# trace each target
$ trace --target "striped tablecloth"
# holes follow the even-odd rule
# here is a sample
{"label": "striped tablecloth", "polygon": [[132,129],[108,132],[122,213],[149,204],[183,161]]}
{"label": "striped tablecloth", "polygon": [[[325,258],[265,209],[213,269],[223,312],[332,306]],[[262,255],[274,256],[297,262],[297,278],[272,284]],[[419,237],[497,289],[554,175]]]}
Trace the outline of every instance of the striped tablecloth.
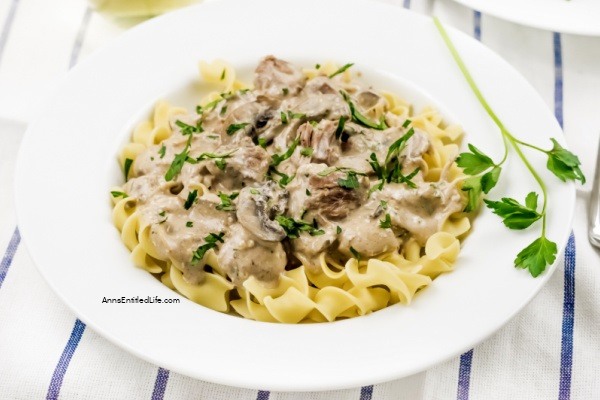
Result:
{"label": "striped tablecloth", "polygon": [[[84,0],[0,0],[0,251],[3,255],[0,265],[0,399],[362,399],[600,399],[600,256],[587,242],[587,204],[591,184],[579,188],[574,229],[557,271],[539,295],[510,323],[486,342],[454,359],[420,374],[388,383],[340,391],[315,393],[283,393],[232,388],[191,379],[142,361],[114,346],[90,330],[65,307],[43,282],[22,245],[14,212],[12,178],[17,150],[27,124],[43,106],[40,101],[57,83],[70,67],[138,21],[116,21],[90,10]],[[475,37],[497,52],[521,72],[538,91],[564,128],[571,149],[580,156],[586,176],[591,181],[600,129],[600,39],[565,35],[523,27],[472,11],[447,0],[386,0],[417,12],[433,15]]]}

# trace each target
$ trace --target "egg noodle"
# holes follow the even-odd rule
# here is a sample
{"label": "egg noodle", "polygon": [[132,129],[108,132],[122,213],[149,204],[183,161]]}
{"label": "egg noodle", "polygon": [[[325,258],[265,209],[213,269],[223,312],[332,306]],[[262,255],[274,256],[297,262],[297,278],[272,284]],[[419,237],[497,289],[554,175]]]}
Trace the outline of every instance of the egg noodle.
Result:
{"label": "egg noodle", "polygon": [[[331,321],[365,315],[396,303],[409,304],[417,291],[426,287],[440,274],[452,270],[460,250],[460,240],[470,229],[469,219],[460,211],[451,213],[439,223],[438,230],[420,243],[414,236],[406,235],[400,248],[370,257],[355,255],[346,258],[325,250],[315,257],[316,266],[301,265],[281,271],[275,283],[266,284],[253,275],[235,284],[220,264],[218,256],[219,246],[211,247],[204,255],[204,276],[197,282],[186,278],[177,263],[163,252],[153,239],[152,227],[157,221],[144,217],[139,208],[141,200],[135,196],[126,194],[122,186],[113,188],[113,219],[124,243],[131,252],[134,263],[157,277],[167,286],[196,303],[221,312],[236,313],[243,317],[259,321],[290,323]],[[400,126],[408,120],[411,127],[426,134],[430,145],[422,157],[424,164],[419,171],[424,182],[434,184],[442,180],[447,181],[459,194],[464,173],[453,163],[458,154],[458,143],[463,132],[459,126],[444,124],[441,115],[431,107],[415,113],[409,103],[391,93],[383,93],[383,109],[368,111],[375,118],[385,114],[388,126]],[[174,121],[188,113],[185,109],[160,101],[156,105],[151,119],[140,123],[134,130],[130,143],[126,144],[119,155],[119,161],[123,169],[128,162],[129,178],[135,177],[136,158],[150,148],[159,146],[175,132]],[[206,107],[226,93],[245,89],[250,87],[237,79],[235,70],[224,61],[200,62],[201,79],[220,88],[202,98],[199,105]],[[301,70],[308,81],[319,76],[329,76],[340,70],[336,64],[329,63],[318,67]],[[198,199],[214,197],[206,184],[197,183],[187,190],[196,190]],[[336,79],[342,84],[352,81],[353,69],[346,69]]]}

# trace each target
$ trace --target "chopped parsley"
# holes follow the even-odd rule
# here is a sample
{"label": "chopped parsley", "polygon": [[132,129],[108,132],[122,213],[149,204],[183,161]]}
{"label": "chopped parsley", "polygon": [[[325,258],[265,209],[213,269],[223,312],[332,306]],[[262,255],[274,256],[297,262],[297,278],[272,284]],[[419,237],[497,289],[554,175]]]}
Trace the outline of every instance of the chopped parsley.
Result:
{"label": "chopped parsley", "polygon": [[235,204],[234,206],[233,201],[239,194],[239,192],[234,192],[229,195],[225,193],[219,192],[218,195],[221,201],[221,204],[217,205],[216,208],[217,210],[226,211],[235,211]]}
{"label": "chopped parsley", "polygon": [[288,111],[288,117],[291,119],[301,119],[306,117],[306,114],[300,113],[295,113],[291,111]]}
{"label": "chopped parsley", "polygon": [[335,135],[336,139],[339,139],[344,131],[346,120],[347,122],[348,118],[347,116],[341,116],[338,121],[338,125],[336,129]]}
{"label": "chopped parsley", "polygon": [[288,118],[287,114],[282,111],[280,112],[280,116],[282,123],[283,124],[287,124],[288,122]]}
{"label": "chopped parsley", "polygon": [[344,72],[348,69],[354,65],[354,63],[349,63],[347,64],[346,64],[337,70],[333,73],[329,75],[329,78],[332,78]]}
{"label": "chopped parsley", "polygon": [[350,247],[350,251],[354,257],[355,258],[360,262],[361,258],[361,254],[355,249],[351,246]]}
{"label": "chopped parsley", "polygon": [[204,257],[207,251],[216,247],[218,242],[224,243],[223,238],[225,234],[222,232],[218,234],[211,233],[203,239],[206,243],[198,247],[196,251],[193,254],[191,262],[192,265],[197,265]]}
{"label": "chopped parsley", "polygon": [[307,196],[311,196],[311,193],[309,189],[305,189],[307,190],[305,192]]}
{"label": "chopped parsley", "polygon": [[166,216],[166,212],[164,211],[163,211],[158,214],[160,217],[164,217],[164,219],[163,219],[157,223],[161,224],[164,223],[168,218],[168,216]]}
{"label": "chopped parsley", "polygon": [[202,129],[200,119],[196,126],[190,125],[181,121],[182,120],[177,120],[175,123],[181,130],[182,135],[190,135],[194,133],[200,133],[204,131],[203,127]]}
{"label": "chopped parsley", "polygon": [[379,226],[383,229],[392,228],[392,226],[390,214],[386,214],[384,219],[382,220],[380,220],[380,222]]}
{"label": "chopped parsley", "polygon": [[352,170],[350,170],[346,172],[346,177],[344,178],[339,178],[338,181],[338,185],[346,189],[355,189],[359,187],[359,182],[357,178],[357,172]]}
{"label": "chopped parsley", "polygon": [[237,124],[232,124],[227,127],[226,131],[227,135],[232,135],[239,130],[243,129],[244,128],[250,124],[248,123],[239,123]]}
{"label": "chopped parsley", "polygon": [[278,183],[280,187],[284,188],[294,179],[296,175],[295,174],[291,176],[288,175],[284,173],[280,172],[275,168],[271,166],[268,173],[270,175],[274,174],[280,177],[280,179]]}
{"label": "chopped parsley", "polygon": [[166,150],[166,148],[164,144],[163,144],[159,150],[158,153],[159,154],[161,159],[164,158]]}
{"label": "chopped parsley", "polygon": [[349,95],[343,91],[339,91],[349,106],[351,115],[353,120],[357,123],[370,128],[378,130],[383,130],[388,128],[383,115],[378,124],[370,120],[365,116],[357,110],[355,105],[352,101]]}
{"label": "chopped parsley", "polygon": [[194,160],[197,161],[202,161],[208,159],[213,159],[216,166],[221,170],[225,170],[227,163],[225,159],[229,158],[234,153],[238,150],[236,149],[229,152],[221,154],[209,153],[203,153]]}
{"label": "chopped parsley", "polygon": [[117,191],[111,191],[111,195],[115,198],[120,197],[127,198],[128,196],[125,192]]}
{"label": "chopped parsley", "polygon": [[124,162],[124,169],[125,181],[127,181],[133,161],[132,159],[128,158],[126,158]]}
{"label": "chopped parsley", "polygon": [[412,122],[410,119],[406,119],[404,123],[402,125],[403,128],[407,128]]}
{"label": "chopped parsley", "polygon": [[198,192],[197,191],[196,189],[188,193],[188,196],[184,204],[184,208],[187,210],[189,210],[193,204],[197,197]]}
{"label": "chopped parsley", "polygon": [[187,221],[186,223],[186,227],[191,228],[189,227],[193,227],[193,222],[191,221]]}
{"label": "chopped parsley", "polygon": [[223,68],[220,78],[221,82],[222,81],[225,79],[226,75],[226,70],[227,69]]}
{"label": "chopped parsley", "polygon": [[285,153],[281,154],[281,155],[276,153],[272,155],[272,157],[271,166],[275,167],[279,165],[282,162],[290,158],[294,152],[300,141],[300,137],[297,137],[291,144],[290,146]]}
{"label": "chopped parsley", "polygon": [[227,111],[228,106],[227,108],[227,106],[223,106],[220,111],[219,113],[221,116],[225,114]]}
{"label": "chopped parsley", "polygon": [[178,175],[181,171],[185,162],[188,158],[189,154],[189,145],[187,145],[181,153],[176,154],[173,161],[170,166],[165,175],[165,180],[170,181],[174,179],[174,177]]}
{"label": "chopped parsley", "polygon": [[258,145],[263,148],[266,149],[267,145],[267,141],[263,138],[261,138],[261,137],[257,139]]}
{"label": "chopped parsley", "polygon": [[282,91],[282,92],[284,96],[288,95],[289,91],[290,90],[286,87],[287,88],[283,88]]}
{"label": "chopped parsley", "polygon": [[342,228],[340,226],[336,226],[336,232],[337,234],[341,234],[342,232]]}
{"label": "chopped parsley", "polygon": [[283,215],[278,215],[275,219],[285,231],[288,238],[293,239],[298,238],[301,232],[306,232],[313,236],[323,235],[325,233],[324,230],[319,229],[315,220],[311,223],[301,220],[294,220],[293,218],[287,217]]}
{"label": "chopped parsley", "polygon": [[321,68],[321,65],[317,63],[315,66],[315,70],[316,68],[317,70]]}
{"label": "chopped parsley", "polygon": [[307,157],[311,157],[313,153],[313,149],[310,147],[305,147],[301,150],[300,154],[303,156]]}

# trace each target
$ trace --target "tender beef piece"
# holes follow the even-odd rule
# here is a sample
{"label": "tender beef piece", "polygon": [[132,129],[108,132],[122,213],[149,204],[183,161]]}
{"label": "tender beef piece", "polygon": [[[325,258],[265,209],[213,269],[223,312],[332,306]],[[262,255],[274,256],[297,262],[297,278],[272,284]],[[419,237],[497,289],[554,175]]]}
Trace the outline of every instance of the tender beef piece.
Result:
{"label": "tender beef piece", "polygon": [[341,151],[339,141],[335,138],[335,134],[337,127],[337,123],[329,120],[321,120],[316,126],[306,123],[300,126],[297,132],[301,139],[301,145],[304,147],[311,147],[313,151],[311,159],[317,162],[324,162],[330,165],[336,162],[340,156]]}
{"label": "tender beef piece", "polygon": [[269,167],[270,156],[265,149],[254,145],[248,136],[235,145],[231,145],[223,146],[214,151],[217,154],[225,154],[234,151],[229,157],[224,159],[226,166],[223,171],[215,164],[214,160],[210,159],[203,161],[203,168],[200,169],[200,173],[206,175],[210,175],[208,184],[211,186],[218,185],[215,189],[222,187],[223,190],[232,190],[241,188],[248,182],[263,182]]}
{"label": "tender beef piece", "polygon": [[284,89],[287,89],[288,94],[295,95],[301,91],[305,83],[306,79],[301,70],[285,61],[270,55],[264,58],[259,64],[255,72],[254,86],[257,91],[262,94],[269,97],[280,97],[284,96]]}
{"label": "tender beef piece", "polygon": [[[311,194],[307,199],[306,206],[307,210],[316,209],[324,216],[330,219],[336,220],[345,218],[351,211],[359,207],[363,199],[364,195],[362,188],[352,189],[341,187],[338,181],[347,177],[346,172],[337,171],[325,176],[320,176],[316,174],[309,177],[308,181]],[[359,177],[360,181],[365,181]]]}

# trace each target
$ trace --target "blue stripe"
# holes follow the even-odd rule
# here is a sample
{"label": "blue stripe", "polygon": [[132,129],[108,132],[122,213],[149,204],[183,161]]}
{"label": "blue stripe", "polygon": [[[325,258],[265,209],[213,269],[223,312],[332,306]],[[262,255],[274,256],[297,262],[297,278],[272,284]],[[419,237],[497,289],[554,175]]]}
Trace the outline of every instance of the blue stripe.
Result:
{"label": "blue stripe", "polygon": [[365,386],[361,388],[360,396],[360,400],[371,400],[372,398],[373,390],[373,386],[371,385],[369,386]]}
{"label": "blue stripe", "polygon": [[11,265],[21,240],[20,233],[17,226],[14,231],[10,241],[8,245],[3,258],[0,264],[0,289]]}
{"label": "blue stripe", "polygon": [[458,379],[457,392],[457,400],[468,400],[469,398],[470,381],[472,361],[473,353],[473,348],[467,352],[463,353],[460,358],[459,375]]}
{"label": "blue stripe", "polygon": [[80,53],[81,49],[87,30],[91,17],[92,13],[92,9],[88,6],[85,12],[73,46],[69,63],[69,69],[73,67],[77,63]]}
{"label": "blue stripe", "polygon": [[554,99],[554,106],[555,116],[562,129],[563,127],[563,77],[562,62],[561,35],[557,32],[553,33],[554,55],[555,82]]}
{"label": "blue stripe", "polygon": [[63,380],[70,362],[74,353],[78,346],[86,327],[84,323],[77,319],[75,323],[69,339],[63,351],[55,369],[49,386],[46,399],[49,400],[54,400],[58,399]]}
{"label": "blue stripe", "polygon": [[1,61],[4,51],[12,26],[16,12],[19,0],[13,0],[12,2],[3,26],[2,32],[0,35],[0,59]]}
{"label": "blue stripe", "polygon": [[270,396],[270,392],[269,391],[265,391],[259,390],[257,394],[256,400],[269,400]]}
{"label": "blue stripe", "polygon": [[410,9],[411,4],[411,0],[404,0],[403,3],[403,7],[407,9]]}
{"label": "blue stripe", "polygon": [[574,314],[575,316],[575,281],[576,251],[575,238],[572,232],[569,238],[567,246],[565,250],[564,277],[564,292],[563,315],[562,327],[561,350],[560,380],[558,400],[566,400],[570,399],[571,378],[572,374],[573,348]]}
{"label": "blue stripe", "polygon": [[479,41],[481,41],[481,12],[477,11],[474,11],[473,20],[474,34],[474,38]]}
{"label": "blue stripe", "polygon": [[167,385],[170,373],[169,370],[165,369],[159,367],[155,381],[154,387],[151,399],[154,400],[163,400]]}

